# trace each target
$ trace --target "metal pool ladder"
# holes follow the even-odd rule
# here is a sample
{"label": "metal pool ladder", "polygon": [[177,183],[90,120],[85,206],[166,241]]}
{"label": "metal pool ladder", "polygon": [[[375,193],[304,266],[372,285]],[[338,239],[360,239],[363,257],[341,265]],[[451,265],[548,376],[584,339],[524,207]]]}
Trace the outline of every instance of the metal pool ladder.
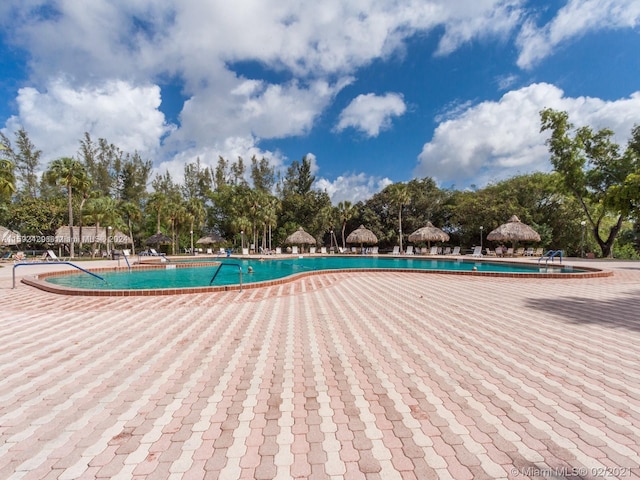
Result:
{"label": "metal pool ladder", "polygon": [[538,259],[538,265],[544,258],[545,260],[545,266],[548,265],[548,261],[550,260],[553,262],[554,257],[559,257],[560,264],[561,262],[562,264],[563,255],[563,251],[561,250],[549,250],[542,256]]}
{"label": "metal pool ladder", "polygon": [[106,280],[102,277],[73,263],[66,261],[55,261],[51,262],[22,262],[14,264],[13,269],[13,284],[12,289],[16,289],[15,282],[15,272],[16,268],[21,266],[38,265],[53,265],[60,264],[69,265],[81,271],[101,280],[106,283]]}
{"label": "metal pool ladder", "polygon": [[239,278],[240,290],[242,290],[242,266],[238,263],[222,263],[222,261],[219,265],[210,281],[209,285],[211,286],[217,275],[223,266],[226,266],[237,267],[239,272]]}

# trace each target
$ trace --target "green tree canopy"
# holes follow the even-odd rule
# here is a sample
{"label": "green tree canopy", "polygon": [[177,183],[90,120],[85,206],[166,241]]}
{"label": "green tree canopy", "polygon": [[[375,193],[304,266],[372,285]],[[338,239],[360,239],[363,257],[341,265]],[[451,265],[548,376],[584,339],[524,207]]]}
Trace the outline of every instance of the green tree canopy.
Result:
{"label": "green tree canopy", "polygon": [[[553,167],[561,176],[564,186],[579,202],[591,228],[593,236],[600,248],[603,256],[610,256],[613,244],[620,229],[625,216],[631,211],[618,196],[627,194],[619,186],[640,172],[640,161],[632,139],[626,151],[620,154],[620,147],[612,141],[613,133],[609,128],[593,131],[588,125],[577,129],[571,124],[567,113],[550,109],[546,109],[541,112],[541,131],[550,131],[551,135],[547,142]],[[609,228],[604,220],[609,216],[613,216],[614,222]]]}

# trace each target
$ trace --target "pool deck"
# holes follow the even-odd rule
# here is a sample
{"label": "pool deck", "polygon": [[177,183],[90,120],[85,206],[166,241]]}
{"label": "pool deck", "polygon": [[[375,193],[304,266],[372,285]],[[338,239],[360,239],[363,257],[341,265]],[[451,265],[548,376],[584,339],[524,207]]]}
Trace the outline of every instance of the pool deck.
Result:
{"label": "pool deck", "polygon": [[[44,292],[23,284],[11,289],[11,262],[0,269],[0,479],[361,479],[640,478],[640,262],[568,260],[564,263],[611,269],[613,277],[578,279],[504,278],[408,273],[327,273],[264,289],[155,297],[71,297]],[[68,267],[50,266],[18,269],[18,277]],[[91,267],[113,266],[115,261],[91,262]]]}

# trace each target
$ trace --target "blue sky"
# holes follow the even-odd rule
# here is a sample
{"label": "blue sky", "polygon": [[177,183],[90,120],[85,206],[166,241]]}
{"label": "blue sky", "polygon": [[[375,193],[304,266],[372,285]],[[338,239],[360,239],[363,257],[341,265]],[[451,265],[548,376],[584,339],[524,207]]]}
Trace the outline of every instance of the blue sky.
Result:
{"label": "blue sky", "polygon": [[640,123],[640,3],[635,0],[570,0],[566,1],[484,0],[406,0],[398,2],[375,0],[326,0],[316,4],[291,0],[168,0],[161,2],[121,0],[4,0],[0,6],[0,128],[10,139],[19,127],[25,128],[46,162],[58,157],[75,155],[85,131],[153,161],[156,172],[169,171],[179,180],[185,163],[195,161],[214,166],[219,156],[229,159],[265,156],[279,171],[308,154],[313,159],[318,188],[326,189],[333,201],[366,199],[389,183],[431,176],[443,187],[479,187],[517,174],[550,170],[544,135],[540,134],[538,112],[545,107],[566,110],[575,124],[611,128],[624,146],[634,125]]}

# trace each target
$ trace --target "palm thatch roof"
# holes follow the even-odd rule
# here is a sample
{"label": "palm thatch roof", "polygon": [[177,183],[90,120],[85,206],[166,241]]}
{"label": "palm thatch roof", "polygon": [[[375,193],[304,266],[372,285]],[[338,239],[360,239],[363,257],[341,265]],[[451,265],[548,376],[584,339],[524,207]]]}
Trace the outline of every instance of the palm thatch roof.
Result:
{"label": "palm thatch roof", "polygon": [[435,241],[444,242],[449,241],[450,238],[449,235],[440,229],[434,226],[431,222],[427,222],[425,226],[415,231],[409,235],[409,242],[428,242]]}
{"label": "palm thatch roof", "polygon": [[21,243],[21,237],[20,233],[11,230],[5,227],[0,226],[0,245],[17,245]]}
{"label": "palm thatch roof", "polygon": [[295,232],[287,237],[285,241],[286,244],[316,244],[315,238],[301,227],[299,227]]}
{"label": "palm thatch roof", "polygon": [[[106,244],[108,227],[82,226],[82,243],[91,243]],[[70,226],[61,226],[56,231],[54,239],[54,243],[59,244],[68,244],[71,240]],[[115,244],[129,244],[133,240],[127,235],[118,230],[111,229],[109,242]],[[73,226],[74,243],[80,243],[80,226]]]}
{"label": "palm thatch roof", "polygon": [[532,241],[537,242],[541,240],[540,235],[531,227],[521,222],[519,218],[514,214],[508,221],[508,222],[498,227],[487,235],[487,239],[491,241],[505,241],[509,242],[526,241]]}
{"label": "palm thatch roof", "polygon": [[145,242],[146,245],[153,245],[168,244],[172,243],[172,239],[166,235],[160,232],[158,232],[147,239]]}
{"label": "palm thatch roof", "polygon": [[216,233],[212,233],[212,234],[202,237],[195,242],[196,244],[200,244],[205,245],[210,244],[221,243],[225,241],[220,235]]}
{"label": "palm thatch roof", "polygon": [[375,234],[370,230],[366,228],[361,224],[357,229],[351,232],[348,236],[346,240],[347,243],[372,244],[378,243],[378,240]]}

